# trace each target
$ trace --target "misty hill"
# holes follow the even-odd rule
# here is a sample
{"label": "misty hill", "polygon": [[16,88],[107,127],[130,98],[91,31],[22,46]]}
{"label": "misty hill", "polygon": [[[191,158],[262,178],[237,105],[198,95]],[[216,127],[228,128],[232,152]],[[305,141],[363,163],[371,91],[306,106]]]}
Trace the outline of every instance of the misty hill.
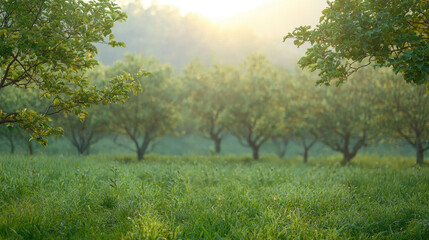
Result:
{"label": "misty hill", "polygon": [[105,64],[111,65],[114,61],[121,59],[126,52],[143,53],[154,56],[165,62],[169,62],[177,71],[191,60],[198,58],[207,64],[213,61],[219,61],[236,63],[240,62],[249,54],[255,52],[266,54],[270,60],[276,64],[290,68],[295,68],[296,60],[303,54],[304,49],[298,49],[289,41],[283,44],[282,37],[297,26],[317,23],[318,17],[325,4],[318,0],[303,0],[299,1],[293,0],[278,0],[263,5],[249,12],[215,23],[204,17],[197,14],[190,14],[182,15],[177,7],[171,6],[154,4],[147,7],[136,1],[127,5],[124,9],[129,16],[126,22],[117,24],[114,28],[114,33],[117,39],[126,43],[126,48],[112,48],[100,45],[98,58]]}

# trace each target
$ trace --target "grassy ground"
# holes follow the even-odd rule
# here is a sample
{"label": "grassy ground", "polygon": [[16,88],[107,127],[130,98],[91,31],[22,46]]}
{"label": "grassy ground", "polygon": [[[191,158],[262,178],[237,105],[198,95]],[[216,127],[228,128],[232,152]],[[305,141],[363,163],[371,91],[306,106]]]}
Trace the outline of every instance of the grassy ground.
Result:
{"label": "grassy ground", "polygon": [[310,159],[311,163],[306,165],[300,163],[299,159],[280,160],[270,156],[257,162],[246,158],[185,156],[181,157],[149,156],[146,161],[138,163],[127,157],[92,156],[84,158],[67,156],[50,156],[1,155],[0,160],[0,239],[205,239],[429,239],[429,167],[418,168],[413,166],[414,158],[382,158],[370,155],[357,157],[351,166],[339,167],[339,158],[324,158]]}

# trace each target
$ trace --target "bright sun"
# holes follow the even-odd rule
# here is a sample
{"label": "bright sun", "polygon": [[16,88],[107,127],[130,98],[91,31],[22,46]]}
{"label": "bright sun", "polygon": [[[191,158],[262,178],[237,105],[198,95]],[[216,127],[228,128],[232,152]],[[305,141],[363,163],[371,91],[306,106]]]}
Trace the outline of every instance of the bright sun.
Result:
{"label": "bright sun", "polygon": [[[264,3],[274,1],[272,0],[157,0],[156,2],[159,4],[165,4],[177,6],[181,11],[183,13],[196,12],[213,20],[218,20],[230,17],[234,15],[248,11]],[[154,0],[143,0],[143,2],[146,6],[150,4]]]}

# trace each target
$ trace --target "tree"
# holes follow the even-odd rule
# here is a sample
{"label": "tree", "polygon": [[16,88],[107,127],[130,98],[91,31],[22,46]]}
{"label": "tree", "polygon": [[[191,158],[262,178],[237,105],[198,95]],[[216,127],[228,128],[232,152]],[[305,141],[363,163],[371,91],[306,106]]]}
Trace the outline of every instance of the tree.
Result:
{"label": "tree", "polygon": [[305,72],[296,72],[293,77],[294,81],[291,83],[289,97],[286,108],[288,113],[287,123],[291,129],[291,134],[296,141],[302,146],[303,150],[302,154],[304,163],[307,163],[310,149],[315,145],[319,138],[318,126],[319,122],[318,115],[320,114],[321,110],[320,104],[322,100],[321,93],[324,89],[318,88],[314,85],[313,76]]}
{"label": "tree", "polygon": [[188,110],[189,114],[196,122],[196,129],[205,137],[213,141],[215,146],[215,152],[220,154],[221,148],[221,143],[226,135],[225,116],[228,103],[226,100],[227,88],[229,83],[239,78],[239,74],[233,67],[220,64],[216,64],[207,70],[201,62],[194,61],[187,65],[183,70],[184,94],[186,96],[185,103],[185,109]]}
{"label": "tree", "polygon": [[0,128],[0,139],[4,139],[9,146],[11,155],[12,154],[15,153],[16,146],[15,139],[15,135],[13,132],[14,129],[8,128],[4,125],[1,125]]}
{"label": "tree", "polygon": [[0,124],[19,125],[28,132],[42,144],[47,144],[47,136],[61,133],[61,128],[55,128],[50,125],[50,116],[63,111],[84,117],[85,113],[84,109],[89,107],[91,103],[121,101],[128,97],[130,89],[139,90],[138,86],[128,74],[112,79],[108,87],[99,89],[89,83],[85,76],[85,71],[95,66],[98,62],[93,58],[97,52],[96,43],[105,43],[113,47],[125,44],[115,41],[111,29],[116,21],[126,20],[126,16],[112,0],[72,1],[40,0],[2,0],[0,4],[0,91],[1,95],[8,88],[36,89],[42,92],[40,96],[50,101],[42,111],[36,111],[30,104],[14,111],[6,111],[0,104]]}
{"label": "tree", "polygon": [[5,125],[1,125],[0,128],[0,139],[3,139],[8,146],[9,146],[11,154],[15,153],[17,145],[18,146],[20,146],[25,147],[30,155],[34,154],[34,147],[31,141],[27,140],[29,139],[28,133],[24,130],[18,126],[12,127],[14,128],[9,128]]}
{"label": "tree", "polygon": [[[19,109],[25,108],[27,106],[32,106],[32,110],[33,109],[37,111],[42,111],[44,106],[49,102],[44,98],[39,98],[40,92],[36,89],[9,88],[5,88],[7,89],[1,90],[0,99],[1,107],[4,111],[9,112],[13,112]],[[16,126],[12,125],[2,124],[0,127],[0,137],[5,139],[10,148],[10,152],[13,153],[15,152],[15,147],[19,144],[24,144],[28,150],[29,154],[33,154],[33,145],[31,141],[29,141],[29,134],[22,128],[18,125]]]}
{"label": "tree", "polygon": [[381,108],[381,104],[377,104],[377,84],[374,80],[377,76],[374,71],[366,70],[355,75],[347,83],[335,88],[324,88],[321,94],[322,100],[319,106],[319,111],[315,112],[317,119],[316,125],[319,139],[325,144],[333,150],[342,153],[343,156],[342,165],[346,165],[355,157],[359,150],[371,143],[381,134],[378,130],[379,122],[379,115]]}
{"label": "tree", "polygon": [[88,112],[88,116],[87,116],[82,120],[75,116],[71,115],[65,115],[64,118],[65,123],[63,124],[64,128],[64,135],[76,149],[79,155],[89,155],[91,146],[101,140],[105,135],[107,129],[108,123],[108,119],[101,116],[102,112],[107,110],[107,107],[97,105],[91,107]]}
{"label": "tree", "polygon": [[[87,110],[87,115],[83,120],[73,115],[69,115],[65,114],[58,120],[63,127],[64,125],[64,135],[76,149],[79,155],[89,155],[91,146],[93,145],[105,137],[110,130],[111,125],[110,117],[108,113],[109,105],[93,104],[90,109]],[[86,76],[96,87],[104,87],[108,82],[106,72],[109,68],[102,65],[100,65],[95,68],[87,72]]]}
{"label": "tree", "polygon": [[421,165],[424,163],[424,152],[429,149],[429,96],[423,86],[404,85],[402,79],[391,74],[385,73],[383,77],[384,79],[388,79],[388,81],[385,80],[384,88],[381,89],[379,95],[383,99],[379,99],[383,104],[382,114],[383,118],[382,124],[387,134],[394,137],[398,137],[403,139],[416,149],[416,164]]}
{"label": "tree", "polygon": [[233,82],[228,87],[230,90],[228,97],[229,105],[226,119],[229,131],[236,136],[241,145],[252,148],[252,155],[254,159],[258,159],[260,147],[269,139],[274,136],[279,131],[280,125],[284,115],[284,109],[279,102],[280,91],[281,92],[278,75],[275,70],[265,56],[256,54],[252,54],[247,57],[243,63],[240,78]]}
{"label": "tree", "polygon": [[283,158],[286,156],[287,148],[290,142],[290,137],[286,135],[277,135],[279,136],[274,136],[271,138],[271,142],[274,144],[275,148],[275,152],[279,158]]}
{"label": "tree", "polygon": [[136,96],[132,96],[125,104],[112,104],[111,109],[112,119],[118,132],[124,134],[133,141],[137,155],[138,160],[143,160],[146,153],[154,142],[161,137],[167,134],[175,132],[176,126],[180,119],[179,113],[175,97],[178,96],[178,89],[174,86],[172,77],[173,71],[169,65],[160,63],[156,58],[146,58],[142,55],[127,54],[124,60],[116,62],[112,68],[113,76],[122,71],[133,73],[137,72],[142,68],[148,69],[152,73],[147,77],[141,77],[137,79],[142,87],[143,93]]}
{"label": "tree", "polygon": [[338,83],[342,82],[359,69],[374,63],[374,67],[391,67],[395,73],[401,73],[407,83],[424,84],[429,88],[429,19],[428,15],[429,1],[409,0],[337,0],[328,2],[328,6],[322,13],[319,24],[313,29],[309,26],[302,26],[297,28],[291,33],[284,37],[284,41],[288,38],[296,38],[294,44],[299,47],[305,43],[310,43],[311,47],[307,49],[306,55],[299,60],[299,64],[302,68],[309,67],[312,71],[319,70],[320,79],[318,83],[329,84],[331,80],[338,79]]}
{"label": "tree", "polygon": [[293,118],[293,111],[295,110],[290,108],[290,104],[295,100],[293,96],[293,91],[296,91],[293,87],[292,75],[283,69],[279,68],[275,69],[278,80],[278,86],[277,86],[280,90],[278,98],[278,102],[283,108],[283,113],[284,115],[282,121],[278,122],[279,126],[277,129],[278,130],[271,139],[271,141],[274,145],[276,154],[280,158],[284,158],[286,154],[288,145],[292,139],[295,126],[295,122]]}

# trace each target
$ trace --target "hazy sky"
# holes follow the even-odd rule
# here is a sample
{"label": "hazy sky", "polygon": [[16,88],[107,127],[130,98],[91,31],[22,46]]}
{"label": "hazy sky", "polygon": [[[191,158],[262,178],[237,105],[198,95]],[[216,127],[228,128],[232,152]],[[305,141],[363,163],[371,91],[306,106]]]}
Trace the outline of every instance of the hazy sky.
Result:
{"label": "hazy sky", "polygon": [[[196,12],[213,20],[218,20],[230,17],[237,14],[246,12],[250,10],[255,8],[264,3],[272,2],[274,0],[157,0],[156,2],[159,4],[165,4],[177,6],[183,14],[191,12]],[[152,4],[153,0],[142,0],[145,6]]]}

